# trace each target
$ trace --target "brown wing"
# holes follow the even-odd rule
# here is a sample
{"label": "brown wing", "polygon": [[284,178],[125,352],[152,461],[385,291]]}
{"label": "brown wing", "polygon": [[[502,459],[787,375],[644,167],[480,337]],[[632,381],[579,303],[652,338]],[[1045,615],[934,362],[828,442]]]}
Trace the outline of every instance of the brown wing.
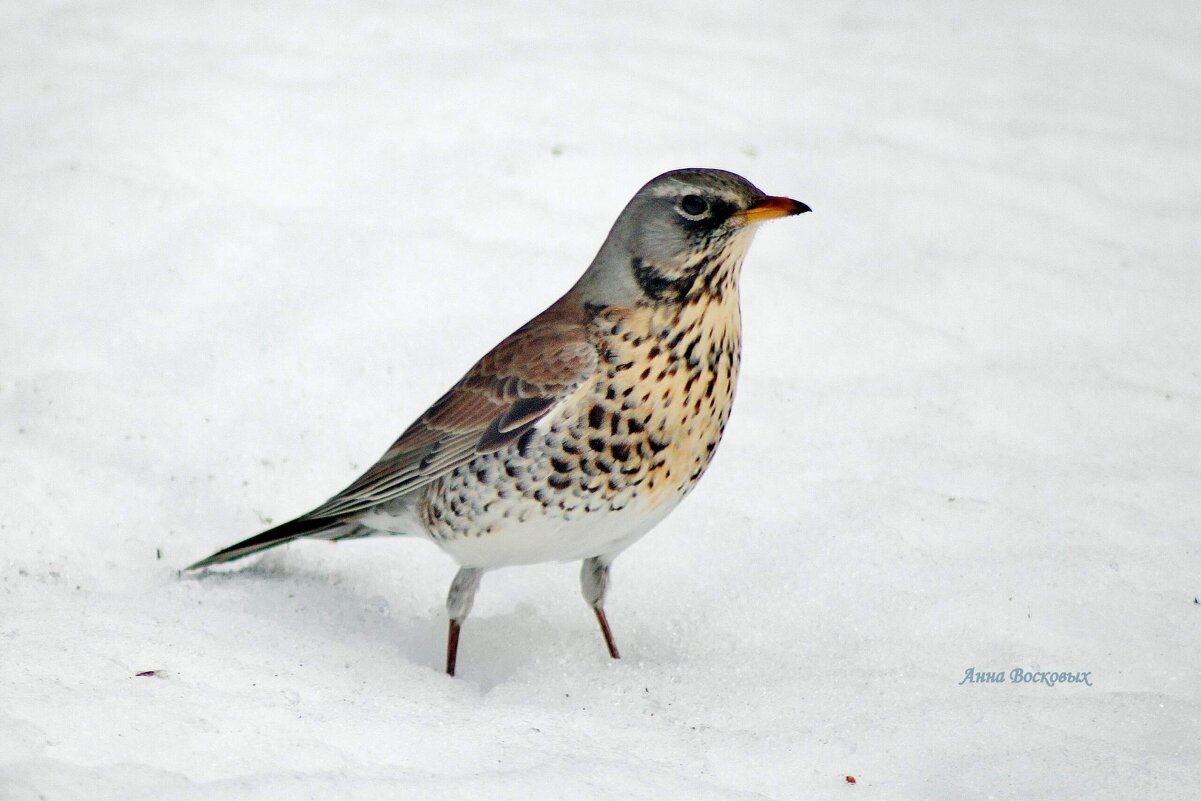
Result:
{"label": "brown wing", "polygon": [[349,487],[303,518],[344,518],[418,489],[483,453],[495,451],[514,441],[594,374],[597,362],[596,349],[588,340],[581,320],[565,320],[554,306],[491,350],[392,445],[379,461]]}

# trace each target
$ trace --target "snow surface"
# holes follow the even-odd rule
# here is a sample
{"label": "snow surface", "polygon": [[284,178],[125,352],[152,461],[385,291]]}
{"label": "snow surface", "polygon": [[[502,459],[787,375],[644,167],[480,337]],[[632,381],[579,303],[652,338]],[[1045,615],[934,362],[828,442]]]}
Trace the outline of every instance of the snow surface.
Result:
{"label": "snow surface", "polygon": [[[7,3],[0,13],[0,799],[560,798],[751,799],[1201,799],[1201,17],[1194,2],[885,3],[881,2],[509,3]],[[318,503],[354,477],[479,354],[566,289],[594,254],[621,205],[649,177],[676,166],[722,166],[812,205],[816,213],[764,227],[744,271],[745,357],[738,402],[719,457],[692,498],[616,563],[608,611],[625,658],[609,661],[570,564],[514,569],[487,575],[464,636],[458,679],[442,675],[445,591],[456,567],[433,547],[414,541],[297,544],[225,573],[180,576],[181,566]],[[966,670],[1089,671],[1091,685],[959,684]]]}

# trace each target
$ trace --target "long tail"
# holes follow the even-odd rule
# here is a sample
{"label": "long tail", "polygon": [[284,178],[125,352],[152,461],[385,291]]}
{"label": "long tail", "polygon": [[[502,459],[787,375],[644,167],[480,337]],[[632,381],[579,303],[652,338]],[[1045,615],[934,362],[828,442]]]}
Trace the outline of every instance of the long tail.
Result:
{"label": "long tail", "polygon": [[238,559],[245,556],[280,545],[301,537],[310,536],[345,527],[349,524],[345,519],[335,518],[305,518],[301,517],[287,522],[221,550],[189,566],[186,570],[193,570]]}

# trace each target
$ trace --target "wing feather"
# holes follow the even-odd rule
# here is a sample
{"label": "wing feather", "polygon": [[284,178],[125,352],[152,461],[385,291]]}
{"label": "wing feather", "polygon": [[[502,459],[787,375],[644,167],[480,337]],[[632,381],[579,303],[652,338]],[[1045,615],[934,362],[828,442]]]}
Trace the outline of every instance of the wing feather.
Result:
{"label": "wing feather", "polygon": [[595,346],[589,342],[582,318],[553,306],[491,350],[397,440],[371,469],[340,493],[302,518],[345,518],[418,490],[482,454],[499,450],[515,440],[567,398],[596,371],[598,358]]}

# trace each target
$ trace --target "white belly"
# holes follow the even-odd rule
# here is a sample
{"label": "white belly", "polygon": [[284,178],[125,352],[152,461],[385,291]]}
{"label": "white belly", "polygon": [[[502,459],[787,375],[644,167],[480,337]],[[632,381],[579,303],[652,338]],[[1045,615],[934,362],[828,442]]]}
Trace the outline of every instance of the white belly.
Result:
{"label": "white belly", "polygon": [[446,552],[461,566],[487,569],[552,561],[571,561],[621,552],[643,536],[670,512],[676,503],[664,503],[649,511],[635,501],[621,510],[602,509],[565,517],[556,514],[556,510],[530,507],[528,515],[512,514],[494,524],[478,536],[471,535],[442,538],[431,536],[431,540]]}

